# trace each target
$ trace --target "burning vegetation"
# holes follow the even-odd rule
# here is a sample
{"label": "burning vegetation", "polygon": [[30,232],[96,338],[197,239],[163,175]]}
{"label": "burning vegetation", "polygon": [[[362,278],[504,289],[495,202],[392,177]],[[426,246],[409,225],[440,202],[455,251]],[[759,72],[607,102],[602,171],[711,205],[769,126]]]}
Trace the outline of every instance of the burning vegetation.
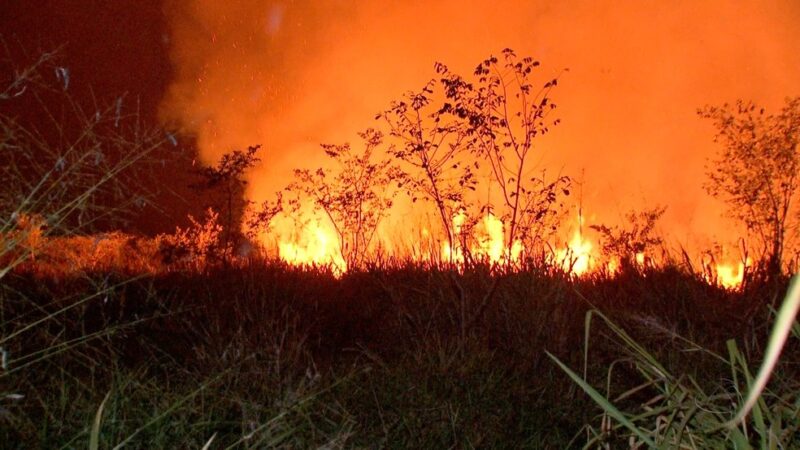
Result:
{"label": "burning vegetation", "polygon": [[[715,148],[697,185],[728,211],[719,223],[733,223],[739,234],[720,233],[704,245],[677,239],[669,203],[656,203],[612,217],[607,202],[590,198],[591,183],[551,161],[551,135],[562,132],[563,91],[570,90],[570,72],[506,49],[479,62],[470,71],[436,62],[422,86],[386,101],[355,139],[324,143],[302,158],[258,141],[237,147],[253,120],[244,113],[223,119],[204,115],[199,104],[221,94],[236,99],[240,93],[216,92],[223,63],[204,63],[199,75],[182,64],[161,113],[169,128],[148,123],[125,97],[88,105],[72,97],[76,82],[54,52],[19,65],[12,56],[0,66],[0,357],[0,448],[101,446],[226,448],[501,447],[566,448],[581,440],[587,448],[753,448],[792,448],[800,445],[798,284],[777,308],[800,261],[798,186],[800,163],[800,97],[788,97],[777,111],[746,101],[701,107],[694,119],[712,127]],[[168,228],[146,233],[131,225],[143,216],[178,213],[164,202],[178,183],[193,195]],[[286,10],[269,8],[267,34],[278,40]],[[291,168],[265,183],[265,167],[290,158]],[[197,31],[172,24],[181,43]],[[268,95],[259,91],[248,94],[259,106]],[[207,58],[181,52],[172,59]],[[251,49],[232,46],[244,59]]]}
{"label": "burning vegetation", "polygon": [[[507,272],[533,266],[549,267],[577,277],[598,273],[613,276],[623,271],[678,265],[726,288],[738,288],[749,276],[765,276],[793,269],[797,261],[783,256],[794,251],[797,143],[800,120],[800,101],[790,98],[777,116],[748,102],[700,109],[699,116],[713,120],[721,149],[704,185],[710,194],[729,203],[731,215],[747,232],[738,255],[720,248],[710,251],[671,247],[658,223],[668,207],[629,212],[618,224],[587,223],[582,197],[584,183],[562,173],[552,177],[536,163],[544,149],[537,143],[560,123],[554,96],[561,77],[539,80],[540,62],[507,49],[498,57],[488,57],[466,78],[441,63],[435,65],[436,76],[417,91],[409,91],[376,116],[376,126],[359,133],[359,144],[323,144],[320,149],[326,160],[321,168],[295,168],[292,181],[260,205],[246,199],[249,172],[261,162],[260,145],[225,154],[213,165],[198,169],[193,187],[206,201],[205,218],[189,217],[189,226],[153,238],[92,236],[93,250],[77,250],[75,267],[115,267],[128,272],[144,270],[152,273],[178,267],[204,268],[214,264],[231,264],[256,253],[293,265],[326,267],[338,274],[382,264],[405,261],[461,268],[482,263]],[[52,273],[71,242],[52,217],[91,222],[90,208],[129,185],[128,179],[159,146],[175,141],[137,132],[132,142],[120,133],[120,122],[125,120],[118,103],[105,120],[101,114],[82,120],[93,138],[84,145],[82,137],[66,151],[29,161],[10,151],[6,156],[5,177],[39,176],[43,182],[25,192],[3,192],[10,220],[3,235],[8,269],[18,264]],[[5,146],[23,147],[36,137],[9,120],[5,123]],[[61,180],[86,168],[97,173],[97,187],[73,186]],[[118,245],[117,254],[131,252],[133,260],[148,262],[127,265],[117,257],[101,263],[97,248]],[[103,140],[132,149],[123,159],[111,160]],[[60,202],[67,204],[64,212],[51,209]],[[100,129],[113,122],[113,134]],[[580,199],[569,197],[578,188]]]}

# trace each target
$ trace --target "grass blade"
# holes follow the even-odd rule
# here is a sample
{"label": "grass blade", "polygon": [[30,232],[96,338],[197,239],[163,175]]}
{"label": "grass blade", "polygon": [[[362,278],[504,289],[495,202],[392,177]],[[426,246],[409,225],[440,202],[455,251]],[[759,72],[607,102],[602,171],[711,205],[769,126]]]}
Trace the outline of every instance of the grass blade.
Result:
{"label": "grass blade", "polygon": [[742,422],[747,415],[756,404],[768,381],[777,363],[782,350],[794,325],[800,304],[800,277],[794,276],[786,297],[777,316],[773,330],[769,340],[765,357],[756,379],[753,384],[744,405],[737,415],[727,425],[731,428],[735,427]]}
{"label": "grass blade", "polygon": [[89,450],[99,450],[99,434],[101,426],[104,407],[106,403],[110,397],[112,391],[109,391],[104,398],[97,410],[94,421],[91,428],[89,444]]}
{"label": "grass blade", "polygon": [[557,358],[549,352],[545,351],[548,357],[552,360],[576,383],[600,406],[611,416],[641,439],[647,445],[651,447],[656,447],[655,443],[649,436],[644,433],[633,423],[617,408],[607,399]]}

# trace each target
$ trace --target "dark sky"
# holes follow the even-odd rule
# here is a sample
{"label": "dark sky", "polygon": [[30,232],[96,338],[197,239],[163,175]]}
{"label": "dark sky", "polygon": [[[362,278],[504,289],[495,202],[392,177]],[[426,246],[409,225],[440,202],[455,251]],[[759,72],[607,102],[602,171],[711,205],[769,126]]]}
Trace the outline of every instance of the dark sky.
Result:
{"label": "dark sky", "polygon": [[[91,111],[97,105],[102,108],[112,104],[120,97],[124,97],[125,112],[137,112],[147,126],[159,126],[158,108],[172,76],[169,55],[169,36],[161,0],[0,0],[0,61],[10,61],[19,68],[34,60],[42,53],[58,49],[56,64],[69,70],[69,97],[79,102],[83,111]],[[151,203],[143,209],[134,210],[125,226],[127,231],[151,234],[172,231],[176,224],[186,224],[188,213],[199,217],[206,206],[191,185],[196,182],[192,162],[196,154],[193,141],[185,141],[179,146],[165,145],[150,157],[154,163],[147,172],[148,180],[137,180],[151,196]],[[3,111],[15,117],[32,119],[31,126],[43,133],[48,129],[46,118],[40,115],[42,110],[34,103],[22,101],[11,105],[12,111]],[[48,67],[42,75],[47,83],[58,86],[53,67]]]}
{"label": "dark sky", "polygon": [[110,99],[126,93],[128,98],[140,98],[143,114],[154,118],[159,103],[170,79],[169,40],[160,0],[3,0],[0,4],[0,35],[14,52],[24,49],[30,55],[61,47],[60,64],[70,69],[71,85],[81,93],[91,87],[99,99]]}

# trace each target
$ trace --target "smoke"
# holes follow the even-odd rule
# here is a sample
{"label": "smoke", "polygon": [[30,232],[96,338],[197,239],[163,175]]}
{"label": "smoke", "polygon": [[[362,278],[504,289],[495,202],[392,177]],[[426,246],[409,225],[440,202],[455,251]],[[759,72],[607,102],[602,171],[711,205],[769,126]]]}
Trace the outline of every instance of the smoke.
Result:
{"label": "smoke", "polygon": [[319,144],[355,140],[355,131],[374,125],[373,116],[405,91],[418,88],[433,75],[433,63],[438,60],[467,76],[479,61],[508,47],[542,61],[542,81],[566,67],[571,70],[562,78],[556,95],[562,124],[541,143],[542,165],[583,179],[583,208],[601,222],[613,221],[629,209],[660,203],[669,206],[664,223],[678,240],[695,233],[724,234],[727,222],[720,219],[723,208],[702,190],[706,160],[715,150],[712,127],[695,116],[697,107],[745,98],[776,109],[785,96],[800,94],[800,5],[797,1],[771,2],[686,1],[664,2],[622,1],[553,2],[496,0],[483,2],[406,0],[388,1],[351,0],[265,1],[168,0],[165,8],[171,28],[171,56],[176,74],[161,107],[162,118],[196,134],[204,162],[213,162],[224,152],[260,143],[265,149],[262,166],[251,175],[250,196],[259,201],[286,184],[294,167],[312,165],[320,157]]}

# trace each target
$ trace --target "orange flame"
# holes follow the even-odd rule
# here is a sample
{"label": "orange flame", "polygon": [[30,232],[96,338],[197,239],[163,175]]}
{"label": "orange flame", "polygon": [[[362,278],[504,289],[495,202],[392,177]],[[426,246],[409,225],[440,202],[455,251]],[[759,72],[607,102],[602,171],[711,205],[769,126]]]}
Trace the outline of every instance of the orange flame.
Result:
{"label": "orange flame", "polygon": [[582,231],[582,226],[584,221],[583,217],[579,213],[578,218],[578,227],[575,231],[572,238],[564,249],[556,250],[556,262],[563,268],[571,273],[579,276],[589,272],[593,265],[593,255],[592,257],[593,244],[584,237]]}
{"label": "orange flame", "polygon": [[725,288],[732,289],[739,287],[743,281],[746,267],[751,263],[749,259],[745,262],[739,262],[738,265],[730,264],[715,264],[716,283]]}
{"label": "orange flame", "polygon": [[[510,250],[506,246],[504,224],[502,220],[489,212],[481,221],[482,228],[476,230],[475,243],[470,247],[471,256],[493,264],[515,263],[519,262],[522,251],[522,243],[518,240],[513,243]],[[445,241],[442,245],[441,256],[444,261],[451,261],[460,264],[464,262],[464,252],[460,245],[456,245],[456,249],[451,249],[450,244]],[[462,210],[453,217],[453,235],[458,237],[461,233],[466,217],[466,213]]]}
{"label": "orange flame", "polygon": [[299,266],[310,265],[330,265],[338,274],[347,271],[347,265],[341,254],[339,242],[334,232],[325,228],[320,223],[314,223],[302,228],[301,232],[291,240],[285,239],[280,240],[278,244],[279,255],[280,259],[290,264]]}

